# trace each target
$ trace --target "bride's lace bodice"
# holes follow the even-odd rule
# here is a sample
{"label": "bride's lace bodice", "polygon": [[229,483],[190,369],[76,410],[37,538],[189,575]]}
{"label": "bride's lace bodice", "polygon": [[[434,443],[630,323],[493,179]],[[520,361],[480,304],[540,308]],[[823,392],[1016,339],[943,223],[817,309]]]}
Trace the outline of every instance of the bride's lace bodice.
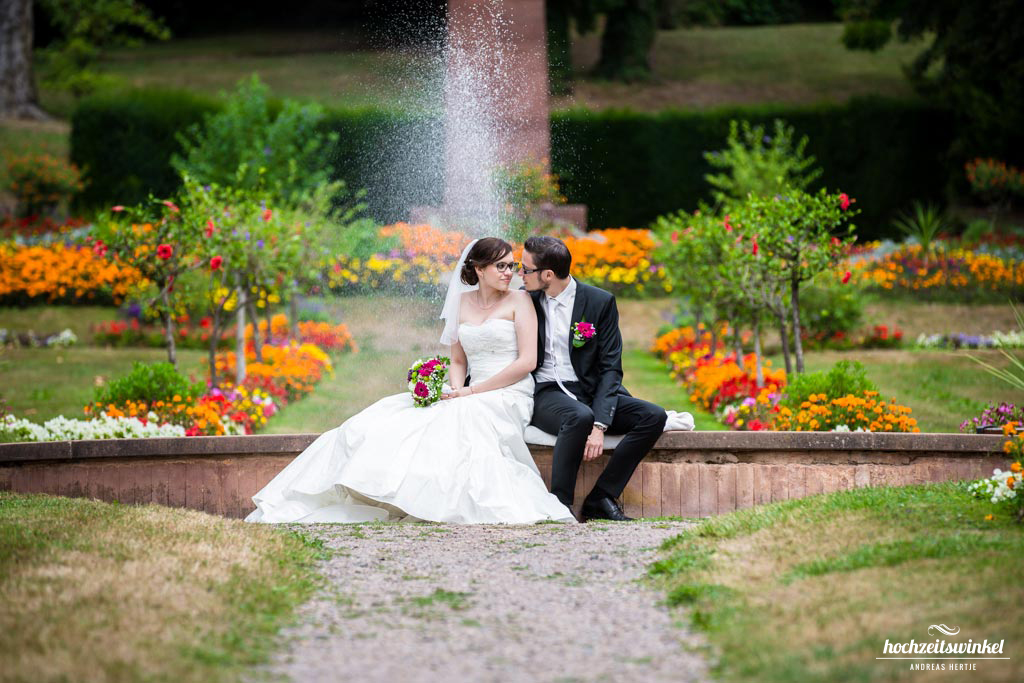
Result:
{"label": "bride's lace bodice", "polygon": [[[513,362],[518,356],[518,344],[514,321],[494,318],[477,325],[462,322],[459,326],[459,339],[466,354],[472,384],[476,384],[493,376]],[[533,386],[532,375],[527,375],[523,380],[512,386],[516,389],[528,391],[532,396]]]}

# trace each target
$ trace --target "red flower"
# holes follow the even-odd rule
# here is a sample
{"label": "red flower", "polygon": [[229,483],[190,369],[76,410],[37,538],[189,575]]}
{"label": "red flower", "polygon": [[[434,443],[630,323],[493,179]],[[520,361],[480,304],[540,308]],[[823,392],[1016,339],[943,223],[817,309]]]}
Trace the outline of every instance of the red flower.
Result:
{"label": "red flower", "polygon": [[758,254],[759,248],[756,235],[752,238],[753,245],[752,246],[752,254],[756,256]]}
{"label": "red flower", "polygon": [[125,210],[125,207],[122,205],[114,205],[111,210],[115,212],[121,212]]}
{"label": "red flower", "polygon": [[723,224],[727,232],[731,232],[733,228],[732,227],[729,222],[730,220],[730,215],[726,215],[724,218]]}
{"label": "red flower", "polygon": [[837,247],[841,246],[840,245],[840,241],[837,237],[833,237],[832,236],[831,241],[832,246]]}
{"label": "red flower", "polygon": [[840,208],[844,211],[848,209],[851,203],[849,196],[845,193],[840,193],[839,197],[840,203]]}
{"label": "red flower", "polygon": [[168,200],[164,200],[162,203],[167,207],[173,212],[176,213],[181,210],[172,202]]}
{"label": "red flower", "polygon": [[674,244],[678,242],[679,235],[678,231],[673,231],[671,234],[671,240]]}
{"label": "red flower", "polygon": [[265,209],[263,213],[263,219],[265,222],[269,222],[271,220],[272,216],[272,211],[269,209]]}
{"label": "red flower", "polygon": [[107,247],[102,240],[97,240],[93,248],[94,253],[98,256],[101,257],[105,256],[107,252]]}
{"label": "red flower", "polygon": [[223,258],[218,255],[211,258],[210,264],[211,270],[215,271],[219,269],[223,262]]}
{"label": "red flower", "polygon": [[414,394],[419,397],[424,398],[429,395],[429,389],[425,383],[421,382],[417,382],[414,388]]}
{"label": "red flower", "polygon": [[846,271],[843,276],[841,280],[843,284],[847,284],[849,281],[851,277],[851,273],[850,271]]}
{"label": "red flower", "polygon": [[205,233],[206,237],[211,237],[215,230],[215,225],[212,219],[208,219],[206,226]]}
{"label": "red flower", "polygon": [[157,255],[159,259],[165,260],[169,259],[173,254],[173,247],[168,244],[160,244],[157,249]]}

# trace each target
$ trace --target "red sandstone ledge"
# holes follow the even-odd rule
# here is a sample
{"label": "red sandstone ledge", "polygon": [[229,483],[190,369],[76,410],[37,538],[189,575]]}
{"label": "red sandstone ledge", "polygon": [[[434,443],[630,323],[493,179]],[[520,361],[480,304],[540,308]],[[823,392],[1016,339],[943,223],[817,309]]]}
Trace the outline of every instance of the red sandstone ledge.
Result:
{"label": "red sandstone ledge", "polygon": [[[999,453],[1005,438],[1000,435],[812,432],[665,432],[647,459],[655,461],[680,460],[714,462],[758,460],[773,454],[813,456],[814,462],[865,462],[864,458],[919,455],[972,456]],[[313,434],[290,434],[286,435],[122,439],[0,444],[0,463],[60,461],[78,462],[109,458],[198,457],[226,457],[244,455],[294,455],[305,449],[319,435]],[[532,446],[534,453],[550,452],[550,447]]]}

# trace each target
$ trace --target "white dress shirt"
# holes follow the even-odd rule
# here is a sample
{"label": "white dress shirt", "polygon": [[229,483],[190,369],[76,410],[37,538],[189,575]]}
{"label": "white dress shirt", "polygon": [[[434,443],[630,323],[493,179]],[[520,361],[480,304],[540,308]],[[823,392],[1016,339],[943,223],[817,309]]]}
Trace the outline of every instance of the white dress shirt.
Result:
{"label": "white dress shirt", "polygon": [[578,380],[570,360],[570,331],[571,319],[577,288],[575,279],[570,277],[568,286],[556,297],[543,296],[546,314],[545,337],[545,359],[535,372],[535,380],[539,382],[577,382]]}
{"label": "white dress shirt", "polygon": [[[570,354],[572,350],[570,336],[571,319],[576,296],[577,284],[574,278],[570,277],[568,286],[556,297],[544,296],[543,301],[546,313],[545,336],[545,357],[543,362],[534,373],[535,382],[556,382],[563,391],[574,399],[577,398],[564,386],[564,382],[579,382],[578,378],[571,363]],[[595,422],[599,426],[606,429],[606,424]]]}

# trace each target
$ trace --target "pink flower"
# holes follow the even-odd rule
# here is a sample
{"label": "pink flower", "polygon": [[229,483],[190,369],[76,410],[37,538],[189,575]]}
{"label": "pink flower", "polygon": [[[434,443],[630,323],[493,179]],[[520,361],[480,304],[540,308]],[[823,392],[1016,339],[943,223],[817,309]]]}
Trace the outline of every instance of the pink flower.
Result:
{"label": "pink flower", "polygon": [[586,339],[592,338],[595,332],[594,327],[591,323],[585,322],[579,322],[577,328],[580,334]]}
{"label": "pink flower", "polygon": [[159,259],[165,260],[169,259],[173,254],[173,249],[171,245],[167,244],[160,244],[157,249],[157,255]]}
{"label": "pink flower", "polygon": [[673,231],[671,234],[671,241],[674,243],[678,242],[679,236],[679,235],[678,231]]}
{"label": "pink flower", "polygon": [[115,212],[121,212],[125,210],[125,207],[122,205],[114,205],[111,210]]}
{"label": "pink flower", "polygon": [[433,371],[433,367],[428,363],[426,363],[419,368],[418,374],[422,377],[429,377]]}
{"label": "pink flower", "polygon": [[98,256],[101,257],[105,256],[107,252],[107,247],[102,240],[97,240],[93,248],[94,253]]}
{"label": "pink flower", "polygon": [[263,219],[265,222],[269,222],[271,220],[272,216],[272,211],[269,209],[265,209],[263,213]]}
{"label": "pink flower", "polygon": [[421,381],[416,383],[414,389],[414,393],[417,397],[424,398],[429,396],[429,390],[426,384]]}
{"label": "pink flower", "polygon": [[733,228],[730,224],[730,215],[726,215],[724,218],[723,224],[727,232],[731,232]]}
{"label": "pink flower", "polygon": [[162,203],[172,211],[176,213],[181,210],[172,202],[168,200],[164,200]]}
{"label": "pink flower", "polygon": [[841,193],[839,196],[840,204],[840,208],[844,211],[848,209],[851,203],[849,196],[845,193]]}
{"label": "pink flower", "polygon": [[843,276],[841,280],[843,284],[847,284],[851,278],[851,273],[850,271],[846,271]]}

